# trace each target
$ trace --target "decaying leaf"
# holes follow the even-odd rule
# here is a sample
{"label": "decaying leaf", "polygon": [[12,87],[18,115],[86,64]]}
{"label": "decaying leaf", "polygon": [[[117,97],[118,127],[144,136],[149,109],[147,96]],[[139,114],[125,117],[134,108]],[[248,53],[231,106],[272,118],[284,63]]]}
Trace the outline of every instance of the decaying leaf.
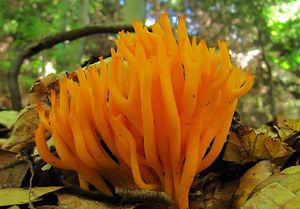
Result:
{"label": "decaying leaf", "polygon": [[249,196],[256,186],[278,171],[274,163],[273,165],[270,161],[264,160],[266,161],[261,161],[247,171],[240,179],[239,185],[234,195],[233,203],[234,207],[239,209],[245,203]]}
{"label": "decaying leaf", "polygon": [[27,99],[29,104],[20,112],[19,116],[16,121],[11,135],[8,140],[2,142],[2,149],[8,150],[14,152],[19,152],[29,145],[34,143],[34,131],[37,127],[39,120],[38,114],[36,110],[38,103],[43,103],[46,110],[46,112],[49,104],[49,100],[50,90],[53,89],[58,91],[59,86],[57,81],[62,77],[67,76],[72,78],[74,77],[74,73],[69,74],[65,72],[63,72],[57,75],[51,74],[41,79],[37,80],[30,90]]}
{"label": "decaying leaf", "polygon": [[266,209],[264,208],[273,209],[278,209],[282,208],[287,209],[293,209],[300,208],[300,166],[295,166],[286,169],[280,173],[275,174],[256,186],[249,196],[248,200],[246,202],[241,208],[244,209],[250,209],[254,208],[259,209]]}
{"label": "decaying leaf", "polygon": [[56,191],[62,188],[63,187],[37,187],[29,189],[17,188],[6,188],[0,189],[0,206],[6,206],[23,204],[36,201],[41,197],[46,194]]}
{"label": "decaying leaf", "polygon": [[50,93],[49,93],[51,88],[52,89],[58,90],[59,86],[58,81],[60,78],[70,75],[68,73],[64,71],[57,75],[53,74],[51,74],[47,76],[37,80],[33,85],[29,91],[27,98],[29,106],[30,104],[34,104],[41,103],[48,104],[49,102],[48,98]]}
{"label": "decaying leaf", "polygon": [[216,179],[210,182],[209,182],[204,191],[199,193],[195,192],[192,194],[190,194],[190,209],[231,209],[232,207],[232,198],[238,184],[238,181],[231,181],[222,183],[220,180]]}
{"label": "decaying leaf", "polygon": [[285,118],[282,116],[278,116],[275,121],[276,121],[276,124],[274,124],[274,128],[275,126],[278,130],[278,133],[281,139],[285,140],[286,139],[291,135],[296,132],[299,132],[300,130],[300,118],[298,119],[291,119]]}
{"label": "decaying leaf", "polygon": [[228,161],[232,161],[236,163],[242,164],[250,162],[255,162],[256,160],[256,158],[250,155],[243,147],[243,145],[238,135],[234,132],[232,132],[229,137],[228,141],[226,145],[225,151],[223,156],[223,160]]}
{"label": "decaying leaf", "polygon": [[279,138],[281,137],[269,127],[262,127],[257,129],[245,126],[240,126],[236,131],[231,133],[228,140],[223,157],[223,160],[237,162],[235,163],[243,164],[249,162],[255,162],[262,159],[267,160],[278,161],[279,164],[281,164],[287,160],[291,156],[294,151],[292,147],[285,143],[283,139]]}
{"label": "decaying leaf", "polygon": [[21,111],[19,116],[15,124],[11,135],[5,144],[2,145],[2,148],[13,152],[19,152],[21,151],[30,144],[34,144],[34,131],[37,127],[39,121],[38,114],[36,110],[36,105],[30,105]]}
{"label": "decaying leaf", "polygon": [[17,187],[15,188],[21,187],[21,185],[26,174],[29,168],[29,163],[25,161],[17,159],[17,158],[16,154],[8,151],[2,150],[0,150],[0,188]]}
{"label": "decaying leaf", "polygon": [[[196,192],[191,194],[190,208],[213,209],[228,209],[232,208],[232,198],[234,194],[234,207],[249,209],[257,202],[269,206],[265,208],[277,208],[278,204],[284,205],[285,208],[291,208],[290,205],[299,205],[300,193],[299,184],[292,184],[293,181],[299,181],[300,172],[297,167],[293,167],[288,170],[283,171],[280,175],[273,175],[276,171],[276,167],[268,161],[262,161],[246,172],[244,176],[240,179],[240,183],[237,191],[238,181],[222,182],[218,179],[215,181],[210,181],[203,192]],[[242,164],[249,162],[253,162],[263,159],[275,160],[279,158],[287,159],[294,151],[286,140],[292,135],[300,131],[300,120],[285,119],[279,116],[271,127],[265,127],[257,129],[241,126],[235,131],[231,133],[223,157],[224,160],[231,161]],[[34,142],[34,131],[38,122],[38,116],[36,110],[36,103],[41,102],[45,104],[49,104],[48,98],[50,89],[54,89],[58,90],[58,85],[57,80],[62,76],[66,76],[65,73],[58,76],[52,75],[36,82],[30,91],[28,99],[29,105],[21,113],[15,125],[11,136],[5,144],[3,148],[16,152],[20,152],[30,144]],[[150,191],[132,191],[116,190],[116,193],[123,198],[122,202],[132,202],[133,206],[123,207],[121,208],[158,208],[158,204],[163,208],[171,205],[172,201],[163,193]],[[58,208],[91,208],[116,209],[121,207],[103,203],[93,200],[89,200],[72,195],[66,194],[57,194],[59,199],[59,204]],[[9,169],[0,169],[0,186],[4,187],[9,184],[14,187],[20,187],[28,167],[16,167],[20,166],[15,159],[15,155],[9,155],[8,158],[15,161],[18,165],[8,174]],[[13,188],[0,190],[0,206],[4,206],[21,204],[30,202],[29,201],[29,190]],[[62,187],[41,187],[31,189],[32,195],[30,201],[37,201],[43,195],[60,189]],[[4,167],[2,151],[0,153],[0,166]],[[281,197],[282,192],[287,192],[286,198]],[[276,198],[271,194],[280,196]]]}
{"label": "decaying leaf", "polygon": [[97,201],[93,200],[86,199],[75,195],[67,194],[57,194],[59,202],[58,203],[61,209],[62,208],[81,209],[85,208],[102,209],[121,209],[121,207],[119,206],[114,205]]}

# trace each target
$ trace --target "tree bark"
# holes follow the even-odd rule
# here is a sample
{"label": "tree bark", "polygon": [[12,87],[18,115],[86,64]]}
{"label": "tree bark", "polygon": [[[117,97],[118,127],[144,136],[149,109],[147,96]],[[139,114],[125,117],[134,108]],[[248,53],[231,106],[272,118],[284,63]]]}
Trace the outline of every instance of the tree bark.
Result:
{"label": "tree bark", "polygon": [[[269,62],[268,60],[267,51],[265,46],[269,41],[270,43],[270,35],[267,29],[267,25],[264,19],[261,14],[262,14],[262,11],[263,5],[256,5],[252,3],[253,8],[252,12],[254,19],[254,23],[257,30],[257,40],[261,48],[262,60],[266,65],[268,79],[267,79],[269,90],[268,98],[270,106],[270,111],[272,118],[274,118],[276,114],[276,104],[274,94],[274,87],[273,82],[272,67]],[[261,0],[261,4],[264,4],[263,0],[262,2]]]}
{"label": "tree bark", "polygon": [[274,88],[273,81],[272,68],[269,62],[268,61],[266,54],[266,51],[264,45],[262,36],[262,32],[258,29],[258,38],[261,49],[262,59],[263,61],[266,65],[268,76],[269,95],[270,106],[270,110],[272,117],[275,117],[276,113],[276,104],[274,98]]}
{"label": "tree bark", "polygon": [[117,33],[122,30],[132,32],[134,27],[125,25],[121,25],[119,26],[89,26],[74,30],[65,32],[58,33],[54,35],[48,36],[44,38],[37,42],[31,44],[26,47],[22,50],[20,50],[12,65],[11,70],[7,73],[9,91],[11,96],[12,106],[13,110],[21,110],[22,108],[21,97],[18,82],[18,78],[20,71],[22,65],[25,59],[29,58],[43,50],[48,49],[54,46],[59,43],[66,41],[72,41],[76,39],[94,34],[103,33]]}

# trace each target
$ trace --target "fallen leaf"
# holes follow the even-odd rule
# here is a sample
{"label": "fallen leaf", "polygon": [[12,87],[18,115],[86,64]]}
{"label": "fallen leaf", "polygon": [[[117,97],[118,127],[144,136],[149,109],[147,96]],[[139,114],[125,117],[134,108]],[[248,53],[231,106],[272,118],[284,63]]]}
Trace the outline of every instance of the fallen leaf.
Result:
{"label": "fallen leaf", "polygon": [[238,183],[237,181],[231,181],[223,183],[219,180],[216,180],[209,182],[204,191],[202,192],[190,194],[190,209],[231,209],[232,207],[232,198],[235,191],[237,187]]}
{"label": "fallen leaf", "polygon": [[287,168],[282,171],[281,173],[292,174],[299,172],[300,172],[300,166],[291,166]]}
{"label": "fallen leaf", "polygon": [[36,108],[38,103],[42,103],[46,109],[46,111],[49,106],[49,101],[48,96],[49,98],[50,93],[49,93],[51,89],[58,91],[59,87],[58,80],[63,77],[68,76],[74,76],[75,73],[68,74],[67,72],[62,72],[57,75],[51,74],[46,77],[39,79],[35,82],[31,88],[27,97],[28,105],[21,111],[19,116],[16,121],[11,135],[7,141],[1,141],[2,149],[3,149],[15,152],[20,152],[26,147],[34,142],[34,131],[37,127],[39,120],[38,114]]}
{"label": "fallen leaf", "polygon": [[251,193],[257,185],[265,180],[269,177],[273,175],[277,170],[276,166],[269,161],[265,160],[266,161],[261,161],[244,173],[244,175],[240,178],[239,185],[234,195],[233,202],[234,207],[239,209],[246,201]]}
{"label": "fallen leaf", "polygon": [[19,206],[14,205],[8,208],[6,209],[19,209]]}
{"label": "fallen leaf", "polygon": [[294,149],[283,141],[278,134],[273,132],[270,127],[262,127],[257,129],[245,126],[239,126],[235,131],[230,134],[227,145],[226,145],[223,157],[223,160],[230,161],[241,164],[244,164],[250,162],[255,162],[259,160],[270,160],[275,162],[279,164],[283,164],[294,152]]}
{"label": "fallen leaf", "polygon": [[38,114],[36,110],[36,105],[31,105],[26,107],[26,108],[22,110],[15,124],[11,135],[4,145],[2,145],[2,149],[8,150],[16,153],[20,152],[30,144],[34,144],[34,131],[37,127],[39,120]]}
{"label": "fallen leaf", "polygon": [[66,194],[57,194],[59,202],[58,203],[61,208],[84,209],[83,208],[103,209],[121,209],[121,207],[119,206],[114,205],[97,201],[93,200],[85,199],[85,198],[74,195]]}
{"label": "fallen leaf", "polygon": [[243,146],[238,136],[235,132],[232,132],[229,137],[228,141],[225,147],[225,150],[223,156],[223,160],[227,161],[231,161],[240,164],[244,164],[249,162],[253,162],[257,161],[257,159],[249,154]]}
{"label": "fallen leaf", "polygon": [[295,132],[300,131],[300,118],[295,119],[287,118],[286,118],[282,116],[278,116],[276,119],[277,124],[276,125],[278,126],[279,130],[282,129],[288,129],[292,132]]}
{"label": "fallen leaf", "polygon": [[[50,91],[51,89],[58,90],[59,88],[58,80],[64,77],[71,75],[65,71],[64,71],[58,74],[50,74],[47,76],[37,80],[35,82],[30,89],[28,93],[27,100],[30,105],[40,103],[49,104],[49,101],[48,96],[50,95]],[[73,74],[75,73],[70,73]]]}
{"label": "fallen leaf", "polygon": [[0,206],[6,206],[23,204],[39,200],[39,198],[46,194],[56,191],[62,188],[63,187],[37,187],[29,189],[17,188],[6,188],[0,189]]}
{"label": "fallen leaf", "polygon": [[260,132],[258,133],[254,130],[256,129],[249,128],[251,129],[245,129],[239,130],[239,134],[241,142],[245,150],[252,156],[259,159],[271,159],[272,156],[270,154],[267,150],[265,146],[265,140],[270,137],[267,132]]}
{"label": "fallen leaf", "polygon": [[284,143],[283,143],[281,139],[277,138],[266,138],[264,142],[266,149],[270,155],[272,159],[277,158],[283,157],[293,153],[293,149],[290,147],[289,147]]}
{"label": "fallen leaf", "polygon": [[17,159],[17,154],[15,153],[3,150],[0,150],[0,188],[15,187],[21,187],[24,178],[29,168],[30,167],[28,162],[20,160]]}
{"label": "fallen leaf", "polygon": [[246,202],[242,207],[244,209],[253,209],[251,208],[262,209],[266,208],[275,209],[283,208],[286,209],[293,209],[300,208],[300,200],[299,202],[300,194],[300,166],[295,166],[291,168],[288,168],[280,173],[275,174],[256,186],[255,188],[249,196],[248,200]]}

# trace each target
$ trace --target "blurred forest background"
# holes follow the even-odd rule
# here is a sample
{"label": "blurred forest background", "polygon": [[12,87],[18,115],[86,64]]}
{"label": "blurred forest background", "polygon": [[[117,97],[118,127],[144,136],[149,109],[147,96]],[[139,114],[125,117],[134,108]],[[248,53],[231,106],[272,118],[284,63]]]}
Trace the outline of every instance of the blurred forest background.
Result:
{"label": "blurred forest background", "polygon": [[[9,87],[9,82],[14,81],[18,83],[22,105],[26,105],[26,95],[35,80],[42,76],[67,70],[74,70],[83,63],[93,57],[109,56],[110,47],[114,46],[113,40],[118,34],[110,30],[105,33],[91,35],[71,41],[65,40],[32,56],[22,57],[22,53],[29,46],[58,33],[70,31],[89,26],[124,27],[130,25],[132,19],[140,19],[149,27],[163,10],[170,14],[172,24],[176,25],[178,15],[186,15],[189,34],[205,39],[209,47],[216,47],[217,40],[226,40],[229,45],[231,55],[234,63],[243,68],[250,68],[256,78],[255,85],[250,94],[241,99],[239,105],[239,112],[246,123],[258,126],[270,120],[277,115],[284,115],[290,117],[299,117],[300,111],[300,0],[184,0],[44,0],[0,0],[0,109],[20,109],[18,105],[12,103],[13,99],[18,100]],[[14,69],[19,58],[25,59],[21,61],[20,73]]]}

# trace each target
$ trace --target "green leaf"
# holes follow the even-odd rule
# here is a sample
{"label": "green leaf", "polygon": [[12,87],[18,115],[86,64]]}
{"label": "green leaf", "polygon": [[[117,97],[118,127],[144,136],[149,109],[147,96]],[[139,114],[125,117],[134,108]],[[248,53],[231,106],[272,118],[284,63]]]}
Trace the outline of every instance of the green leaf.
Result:
{"label": "green leaf", "polygon": [[280,66],[286,70],[289,70],[291,66],[289,62],[285,61],[284,61],[280,63]]}
{"label": "green leaf", "polygon": [[0,61],[0,69],[6,72],[8,72],[11,67],[11,62],[9,61],[3,60],[5,61]]}
{"label": "green leaf", "polygon": [[[29,200],[33,201],[37,201],[40,197],[48,193],[50,193],[58,190],[62,188],[63,187],[37,187],[29,189],[17,188],[6,188],[0,189],[0,206],[6,206],[22,204],[29,203]],[[31,196],[28,195],[31,193]]]}

